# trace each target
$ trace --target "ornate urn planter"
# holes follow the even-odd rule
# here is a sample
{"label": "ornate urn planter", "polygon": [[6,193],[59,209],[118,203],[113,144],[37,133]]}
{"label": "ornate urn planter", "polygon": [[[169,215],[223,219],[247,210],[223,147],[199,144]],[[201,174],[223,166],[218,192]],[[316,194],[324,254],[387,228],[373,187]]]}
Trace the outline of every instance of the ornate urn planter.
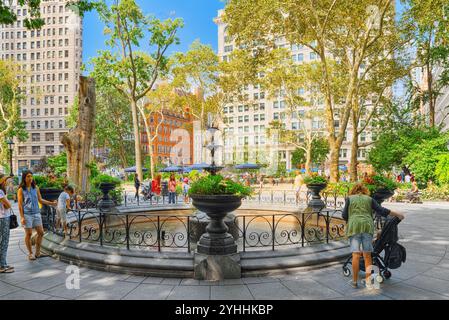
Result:
{"label": "ornate urn planter", "polygon": [[103,198],[99,201],[98,205],[98,209],[106,211],[115,206],[115,205],[113,201],[109,196],[109,192],[115,189],[116,185],[115,183],[104,183],[104,182],[99,184],[99,188],[103,194]]}
{"label": "ornate urn planter", "polygon": [[231,212],[239,208],[242,203],[242,199],[240,196],[232,195],[191,195],[193,206],[199,210],[206,213],[210,220],[210,222],[206,228],[206,232],[201,237],[198,243],[197,248],[198,253],[210,255],[225,255],[237,253],[237,246],[232,235],[228,233],[228,228],[223,220],[229,212]]}
{"label": "ornate urn planter", "polygon": [[307,184],[307,188],[311,191],[312,197],[307,206],[311,208],[315,211],[319,211],[325,207],[326,206],[324,202],[321,198],[320,193],[322,190],[326,188],[327,184],[325,183],[310,183],[312,184]]}
{"label": "ornate urn planter", "polygon": [[[58,188],[39,188],[40,192],[43,199],[50,201],[53,201],[58,200],[59,195],[63,192],[63,190]],[[47,205],[42,205],[41,210],[41,214],[43,226],[44,229],[48,229],[51,214],[51,210],[49,206]]]}

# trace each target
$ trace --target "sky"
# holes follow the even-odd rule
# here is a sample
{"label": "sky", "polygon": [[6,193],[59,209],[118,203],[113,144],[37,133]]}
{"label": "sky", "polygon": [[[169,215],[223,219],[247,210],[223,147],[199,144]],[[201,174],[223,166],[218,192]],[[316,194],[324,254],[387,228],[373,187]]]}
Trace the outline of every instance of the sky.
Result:
{"label": "sky", "polygon": [[[170,54],[174,52],[184,52],[188,50],[189,46],[194,40],[198,39],[204,44],[211,45],[214,50],[217,51],[218,41],[217,27],[213,20],[217,16],[218,10],[224,8],[224,0],[136,0],[145,14],[151,14],[160,19],[174,18],[179,17],[184,20],[184,26],[179,32],[180,44],[171,46],[167,53]],[[103,34],[104,24],[99,20],[97,12],[91,12],[86,14],[83,23],[83,28],[84,32],[83,39],[83,62],[86,66],[88,71],[92,69],[89,60],[97,55],[97,51],[108,48],[104,43],[106,38]],[[401,0],[396,0],[396,11],[399,13],[404,9],[401,4]]]}
{"label": "sky", "polygon": [[[189,46],[194,40],[199,39],[202,43],[211,45],[216,52],[218,44],[217,27],[213,20],[217,15],[218,10],[224,8],[224,3],[220,0],[136,0],[145,14],[151,14],[162,20],[169,18],[182,18],[184,21],[184,26],[179,32],[180,44],[172,46],[167,53],[180,52],[184,52],[188,50]],[[86,14],[83,23],[83,62],[89,71],[90,69],[89,60],[97,55],[97,50],[102,50],[107,48],[104,42],[106,38],[103,34],[104,24],[99,20],[97,12],[91,12]]]}

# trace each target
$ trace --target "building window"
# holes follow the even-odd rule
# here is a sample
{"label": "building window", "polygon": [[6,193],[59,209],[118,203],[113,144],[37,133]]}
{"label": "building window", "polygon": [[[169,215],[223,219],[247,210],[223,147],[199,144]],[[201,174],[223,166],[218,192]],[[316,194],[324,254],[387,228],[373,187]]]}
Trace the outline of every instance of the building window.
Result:
{"label": "building window", "polygon": [[32,146],[32,154],[35,155],[39,155],[40,153],[40,146]]}

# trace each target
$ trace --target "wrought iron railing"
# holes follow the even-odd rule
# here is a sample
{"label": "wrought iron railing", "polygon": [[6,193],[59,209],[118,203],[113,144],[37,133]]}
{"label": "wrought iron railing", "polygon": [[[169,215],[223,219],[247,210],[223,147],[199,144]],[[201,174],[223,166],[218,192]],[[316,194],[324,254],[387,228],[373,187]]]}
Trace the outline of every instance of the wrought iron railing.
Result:
{"label": "wrought iron railing", "polygon": [[328,243],[335,240],[340,240],[344,238],[345,223],[341,216],[341,212],[334,210],[323,210],[317,213],[311,212],[285,213],[277,214],[260,214],[254,215],[248,214],[236,216],[235,222],[239,230],[239,238],[241,238],[242,251],[244,252],[251,248],[269,248],[274,251],[276,247],[289,246],[300,246],[302,247],[315,244]]}
{"label": "wrought iron railing", "polygon": [[[263,191],[258,191],[251,196],[243,200],[244,203],[255,204],[276,204],[306,207],[311,197],[311,193],[308,191],[298,197],[295,190],[261,190]],[[154,196],[150,198],[140,195],[136,198],[134,192],[124,192],[123,197],[123,204],[125,207],[132,206],[140,206],[169,205],[168,199],[168,195]],[[334,192],[323,192],[322,195],[323,200],[327,208],[340,209],[344,207],[345,199],[346,196],[341,196]],[[175,202],[177,204],[184,204],[184,197],[177,195]]]}
{"label": "wrought iron railing", "polygon": [[[94,243],[105,246],[135,250],[143,249],[158,251],[182,250],[190,253],[195,250],[196,244],[192,239],[196,237],[192,223],[198,221],[196,216],[187,214],[135,213],[108,213],[93,209],[81,209],[68,211],[68,238],[72,241]],[[240,251],[267,249],[274,250],[287,246],[306,246],[338,240],[344,238],[344,221],[340,218],[341,212],[337,210],[323,210],[315,214],[311,212],[263,214],[239,214],[234,221],[239,231],[237,242]],[[48,219],[48,230],[63,237],[63,231],[57,220],[56,211],[52,207]]]}
{"label": "wrought iron railing", "polygon": [[[67,213],[68,219],[68,239],[80,242],[89,242],[101,245],[130,249],[152,249],[160,252],[164,249],[183,249],[191,253],[190,229],[191,223],[197,217],[190,215],[179,215],[131,214],[107,213],[100,210],[84,209],[78,210],[71,210]],[[56,210],[51,207],[51,213],[48,219],[49,231],[61,236],[64,235],[62,227],[58,222]]]}

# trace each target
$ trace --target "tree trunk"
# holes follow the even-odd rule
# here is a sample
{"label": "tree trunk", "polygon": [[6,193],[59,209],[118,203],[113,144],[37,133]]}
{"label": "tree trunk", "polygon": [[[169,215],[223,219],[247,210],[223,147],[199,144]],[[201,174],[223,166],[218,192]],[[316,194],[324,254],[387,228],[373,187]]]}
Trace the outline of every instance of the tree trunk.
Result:
{"label": "tree trunk", "polygon": [[340,147],[336,142],[332,140],[332,145],[330,142],[330,182],[338,182],[338,175],[339,155]]}
{"label": "tree trunk", "polygon": [[428,91],[429,115],[429,125],[432,127],[436,126],[435,125],[435,107],[433,91],[433,77],[430,63],[428,63],[426,68],[427,74],[427,87]]}
{"label": "tree trunk", "polygon": [[350,181],[352,182],[356,182],[358,178],[357,165],[358,164],[357,155],[359,147],[358,142],[358,134],[357,130],[353,130],[353,135],[351,147],[350,169]]}
{"label": "tree trunk", "polygon": [[312,145],[311,143],[307,145],[306,157],[306,161],[305,166],[306,174],[310,176],[312,173]]}
{"label": "tree trunk", "polygon": [[143,181],[142,166],[141,146],[140,135],[139,124],[137,110],[137,102],[133,99],[132,98],[130,102],[131,104],[132,115],[133,127],[134,136],[135,148],[135,152],[136,172],[138,176],[139,181]]}
{"label": "tree trunk", "polygon": [[64,146],[67,152],[68,172],[67,172],[69,180],[77,186],[78,190],[89,192],[89,183],[90,170],[87,166],[91,159],[91,149],[93,140],[93,136],[95,124],[96,105],[95,84],[94,79],[80,76],[79,99],[79,109],[77,126],[61,137],[61,142]]}

